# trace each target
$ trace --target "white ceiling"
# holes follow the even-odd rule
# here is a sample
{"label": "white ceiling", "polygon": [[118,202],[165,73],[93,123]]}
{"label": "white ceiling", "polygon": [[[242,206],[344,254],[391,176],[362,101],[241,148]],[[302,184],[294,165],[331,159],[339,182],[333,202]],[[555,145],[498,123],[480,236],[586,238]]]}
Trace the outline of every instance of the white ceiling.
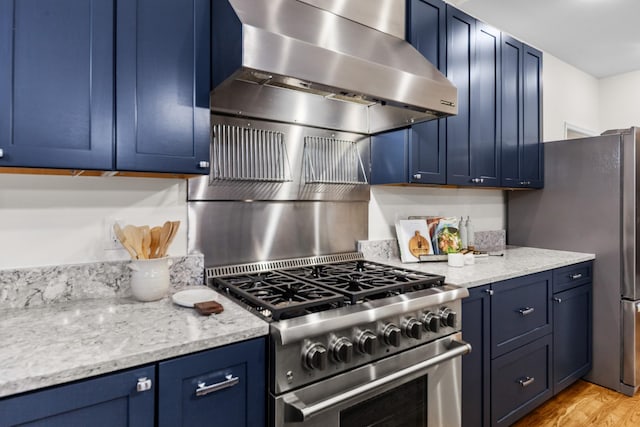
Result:
{"label": "white ceiling", "polygon": [[523,41],[556,57],[595,77],[602,78],[640,70],[640,0],[447,0],[453,5],[471,15]]}

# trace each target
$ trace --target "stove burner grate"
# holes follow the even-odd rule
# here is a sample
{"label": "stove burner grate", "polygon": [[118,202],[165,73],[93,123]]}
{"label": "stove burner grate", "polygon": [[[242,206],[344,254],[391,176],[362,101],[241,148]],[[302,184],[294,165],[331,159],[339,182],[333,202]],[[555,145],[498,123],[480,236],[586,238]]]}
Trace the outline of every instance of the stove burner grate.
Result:
{"label": "stove burner grate", "polygon": [[264,316],[276,320],[310,313],[318,310],[317,307],[335,308],[344,304],[344,296],[330,289],[274,271],[273,272],[214,278],[216,286],[241,299],[254,308]]}

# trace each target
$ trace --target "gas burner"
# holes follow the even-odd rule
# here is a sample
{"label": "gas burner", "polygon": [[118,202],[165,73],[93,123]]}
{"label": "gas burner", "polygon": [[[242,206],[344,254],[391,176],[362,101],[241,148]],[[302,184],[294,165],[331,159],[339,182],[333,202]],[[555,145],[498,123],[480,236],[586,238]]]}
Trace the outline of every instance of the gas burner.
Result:
{"label": "gas burner", "polygon": [[341,294],[307,281],[303,281],[295,277],[284,275],[277,271],[267,273],[245,274],[244,275],[214,278],[214,284],[240,299],[246,304],[253,308],[264,317],[274,320],[278,320],[307,314],[324,309],[334,308],[345,304],[344,298]]}
{"label": "gas burner", "polygon": [[212,278],[214,285],[225,290],[230,294],[240,299],[255,312],[270,320],[278,320],[295,317],[339,307],[347,304],[352,305],[443,285],[443,277],[364,260],[350,261],[312,265],[287,269]]}

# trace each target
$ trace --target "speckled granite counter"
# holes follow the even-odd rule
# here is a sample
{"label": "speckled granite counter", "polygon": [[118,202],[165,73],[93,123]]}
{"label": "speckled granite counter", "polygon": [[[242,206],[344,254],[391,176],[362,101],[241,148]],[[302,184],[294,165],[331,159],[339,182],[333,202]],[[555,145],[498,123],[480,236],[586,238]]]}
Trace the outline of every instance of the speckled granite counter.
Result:
{"label": "speckled granite counter", "polygon": [[142,303],[129,298],[98,299],[81,301],[73,301],[30,308],[5,309],[0,312],[0,397],[127,368],[266,335],[269,325],[221,295],[217,300],[223,304],[225,311],[218,315],[200,316],[193,309],[175,306],[168,297],[156,302]]}
{"label": "speckled granite counter", "polygon": [[595,259],[595,254],[580,253],[523,247],[510,247],[498,252],[490,252],[494,254],[503,254],[501,256],[475,257],[475,264],[462,267],[449,267],[446,262],[401,263],[397,257],[376,257],[382,262],[389,264],[400,265],[404,267],[434,274],[444,275],[446,283],[467,287],[472,287],[561,267],[577,263]]}

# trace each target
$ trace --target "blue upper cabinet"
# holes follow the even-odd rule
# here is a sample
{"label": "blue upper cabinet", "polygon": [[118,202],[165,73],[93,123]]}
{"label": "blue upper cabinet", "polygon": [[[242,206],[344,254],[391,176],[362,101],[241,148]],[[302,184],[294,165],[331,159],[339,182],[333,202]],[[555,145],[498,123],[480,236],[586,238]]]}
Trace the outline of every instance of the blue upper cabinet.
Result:
{"label": "blue upper cabinet", "polygon": [[202,163],[209,161],[210,17],[208,0],[169,0],[161,2],[145,0],[68,0],[0,0],[0,166],[183,173],[209,173]]}
{"label": "blue upper cabinet", "polygon": [[544,179],[543,168],[542,119],[542,53],[509,36],[503,35],[501,44],[502,64],[502,185],[508,187],[519,187],[542,188]]}
{"label": "blue upper cabinet", "polygon": [[118,2],[116,35],[117,123],[117,139],[116,162],[118,170],[185,173],[208,173],[208,167],[200,162],[209,162],[209,125],[210,121],[209,104],[210,78],[210,0],[165,0],[161,2],[150,0],[124,0]]}
{"label": "blue upper cabinet", "polygon": [[447,10],[447,76],[458,89],[458,115],[447,118],[447,184],[499,187],[500,134],[499,130],[500,112],[499,92],[500,80],[500,32],[478,21],[466,14],[448,5]]}
{"label": "blue upper cabinet", "polygon": [[114,0],[0,0],[0,150],[0,166],[100,169],[112,169],[114,148],[114,47],[113,42]]}
{"label": "blue upper cabinet", "polygon": [[[377,135],[372,138],[371,162],[371,184],[405,183],[446,184],[446,119],[439,119],[414,125],[409,128]],[[426,59],[437,67],[442,73],[446,73],[446,10],[444,2],[440,0],[407,0],[407,15],[406,38]]]}
{"label": "blue upper cabinet", "polygon": [[[436,184],[446,184],[446,119],[440,119],[413,125],[409,130],[409,182]],[[438,68],[442,73],[446,75],[446,11],[445,4],[438,0],[409,0],[407,4],[407,39],[427,60]]]}

